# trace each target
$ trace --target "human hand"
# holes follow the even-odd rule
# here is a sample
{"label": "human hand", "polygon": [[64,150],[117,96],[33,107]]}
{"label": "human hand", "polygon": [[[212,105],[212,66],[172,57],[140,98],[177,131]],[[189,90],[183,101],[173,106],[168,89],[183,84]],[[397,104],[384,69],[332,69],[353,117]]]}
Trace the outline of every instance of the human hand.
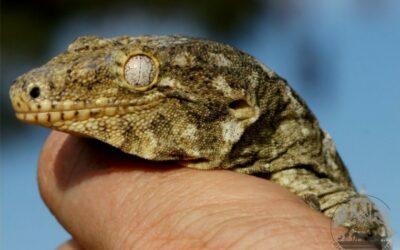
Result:
{"label": "human hand", "polygon": [[299,198],[283,188],[267,180],[223,170],[204,171],[179,167],[177,164],[145,161],[123,153],[98,141],[76,137],[60,132],[52,132],[43,149],[39,164],[38,177],[41,194],[46,204],[59,221],[72,236],[73,240],[62,245],[59,249],[246,249],[335,249],[330,230],[331,222],[327,217],[311,209]]}

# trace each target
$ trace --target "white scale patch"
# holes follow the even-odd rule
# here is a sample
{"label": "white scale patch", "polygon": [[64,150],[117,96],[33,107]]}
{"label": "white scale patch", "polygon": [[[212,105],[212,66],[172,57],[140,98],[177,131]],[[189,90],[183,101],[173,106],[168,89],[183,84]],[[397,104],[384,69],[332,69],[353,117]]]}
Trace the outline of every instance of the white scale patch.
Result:
{"label": "white scale patch", "polygon": [[166,78],[162,78],[158,84],[160,86],[167,86],[173,88],[181,87],[180,82],[175,79],[168,77],[164,77]]}
{"label": "white scale patch", "polygon": [[197,127],[195,125],[191,124],[189,124],[184,130],[182,134],[182,136],[186,138],[190,138],[194,137],[197,131]]}
{"label": "white scale patch", "polygon": [[212,59],[215,64],[216,65],[222,67],[228,67],[232,65],[232,62],[228,59],[222,54],[210,53],[208,53],[209,57]]}
{"label": "white scale patch", "polygon": [[252,74],[248,76],[249,81],[251,86],[253,89],[256,88],[257,84],[258,86],[259,78],[259,74],[258,76],[257,72],[252,72]]}
{"label": "white scale patch", "polygon": [[305,128],[302,128],[301,131],[304,136],[306,136],[310,135],[310,133],[309,129]]}
{"label": "white scale patch", "polygon": [[338,167],[335,161],[336,150],[335,145],[330,135],[325,131],[323,131],[324,135],[325,135],[323,141],[323,152],[327,161],[327,165],[328,165],[330,169],[334,169],[337,170],[338,168]]}
{"label": "white scale patch", "polygon": [[[143,133],[143,137],[146,138],[142,141],[146,143],[141,144],[140,147],[139,145],[142,156],[141,154],[140,156],[146,159],[155,159],[157,156],[156,152],[155,154],[155,149],[157,149],[158,143],[158,138],[152,133],[147,131]],[[134,142],[133,144],[135,145],[136,143]]]}
{"label": "white scale patch", "polygon": [[[148,44],[155,44],[159,46],[167,46],[183,44],[188,42],[190,40],[186,37],[176,37],[175,39],[171,40],[169,36],[158,36],[156,40],[150,40],[149,39]],[[145,37],[138,37],[136,38],[144,40],[147,38]]]}
{"label": "white scale patch", "polygon": [[227,121],[229,122],[222,123],[222,134],[224,142],[233,143],[237,141],[238,141],[243,131],[243,129],[241,125],[239,123],[231,121]]}
{"label": "white scale patch", "polygon": [[190,54],[186,52],[184,52],[174,56],[176,57],[172,60],[172,64],[174,65],[181,66],[181,67],[190,65],[195,59],[195,57]]}
{"label": "white scale patch", "polygon": [[212,82],[215,88],[223,93],[224,96],[231,96],[232,92],[232,89],[227,82],[224,77],[220,76],[219,76],[214,79],[213,80]]}

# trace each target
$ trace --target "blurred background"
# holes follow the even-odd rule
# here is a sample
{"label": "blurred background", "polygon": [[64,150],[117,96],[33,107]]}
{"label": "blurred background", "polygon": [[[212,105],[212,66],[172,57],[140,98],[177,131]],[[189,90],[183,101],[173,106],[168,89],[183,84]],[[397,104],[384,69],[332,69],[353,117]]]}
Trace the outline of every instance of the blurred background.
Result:
{"label": "blurred background", "polygon": [[400,213],[399,182],[400,166],[400,0],[341,0],[329,1],[307,0],[249,0],[245,1],[233,0],[194,1],[182,0],[126,1],[88,0],[2,0],[1,5],[1,118],[1,128],[0,237],[0,249],[52,249],[70,237],[57,222],[41,201],[36,182],[36,171],[39,152],[49,130],[20,123],[15,118],[9,102],[8,91],[11,82],[19,75],[46,62],[51,58],[66,49],[67,45],[77,37],[89,34],[103,36],[157,34],[179,34],[206,38],[228,43],[253,55],[286,79],[305,99],[320,121],[323,127],[331,133],[357,187],[380,199],[375,201],[385,208],[393,231],[395,248],[399,249]]}

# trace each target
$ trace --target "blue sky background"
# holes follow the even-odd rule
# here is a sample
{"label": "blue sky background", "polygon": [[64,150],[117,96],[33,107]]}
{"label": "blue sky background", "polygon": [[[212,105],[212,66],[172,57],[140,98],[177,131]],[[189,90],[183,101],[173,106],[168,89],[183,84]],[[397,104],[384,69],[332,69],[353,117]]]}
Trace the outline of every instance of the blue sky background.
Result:
{"label": "blue sky background", "polygon": [[[389,208],[387,212],[394,235],[395,249],[400,249],[400,197],[398,193],[400,189],[400,40],[400,2],[393,0],[376,1],[372,0],[356,1],[341,0],[329,1],[305,0],[306,1],[287,1],[292,6],[290,18],[280,19],[279,7],[272,15],[261,15],[248,26],[242,27],[241,33],[232,38],[209,34],[201,25],[182,11],[165,17],[156,17],[139,9],[127,9],[120,6],[99,12],[88,12],[71,16],[52,30],[43,63],[66,48],[73,39],[81,35],[94,34],[102,36],[154,34],[179,34],[206,37],[227,42],[253,55],[286,79],[305,99],[320,121],[322,126],[332,135],[357,187],[385,202]],[[57,222],[44,205],[39,196],[36,179],[36,169],[39,152],[49,130],[26,125],[11,136],[1,120],[0,209],[0,249],[52,249],[70,237]],[[2,92],[6,91],[13,78],[38,65],[22,56],[18,64],[8,67],[2,62],[1,73],[7,82],[2,82]],[[8,95],[3,93],[2,98]]]}

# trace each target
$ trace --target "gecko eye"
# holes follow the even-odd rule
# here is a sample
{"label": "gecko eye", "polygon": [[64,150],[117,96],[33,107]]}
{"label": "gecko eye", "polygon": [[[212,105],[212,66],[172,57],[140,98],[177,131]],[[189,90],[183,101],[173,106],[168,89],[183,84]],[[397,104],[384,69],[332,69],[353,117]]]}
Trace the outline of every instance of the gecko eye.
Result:
{"label": "gecko eye", "polygon": [[154,59],[149,56],[142,54],[138,54],[129,58],[125,65],[124,74],[125,74],[125,78],[131,87],[138,90],[144,90],[148,88],[155,83],[158,73],[158,64]]}
{"label": "gecko eye", "polygon": [[35,86],[36,87],[34,87],[30,90],[29,95],[34,99],[40,96],[40,88]]}

